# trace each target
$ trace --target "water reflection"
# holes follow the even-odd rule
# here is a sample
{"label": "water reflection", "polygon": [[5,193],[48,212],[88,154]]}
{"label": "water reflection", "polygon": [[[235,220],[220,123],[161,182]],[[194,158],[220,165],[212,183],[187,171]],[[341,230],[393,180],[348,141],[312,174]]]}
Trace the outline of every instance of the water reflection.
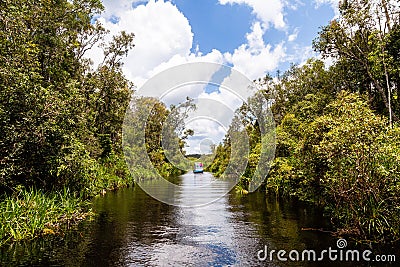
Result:
{"label": "water reflection", "polygon": [[[266,196],[262,193],[256,193],[241,197],[232,192],[209,205],[193,208],[185,208],[164,204],[150,197],[138,187],[134,187],[107,194],[103,197],[94,200],[95,211],[98,215],[95,220],[81,224],[76,230],[66,232],[64,236],[48,237],[29,242],[17,243],[1,248],[0,263],[5,266],[175,266],[321,266],[320,262],[315,263],[299,262],[260,262],[257,258],[257,251],[264,248],[292,250],[314,249],[318,250],[336,246],[336,240],[327,233],[316,231],[305,231],[301,228],[318,228],[329,229],[329,225],[321,216],[321,212],[294,201],[285,201]],[[201,188],[204,183],[209,183],[213,181],[209,174],[195,178],[191,174],[176,178],[173,182],[182,186],[182,191],[177,194],[177,201],[184,203],[194,203],[200,198],[214,198],[226,189],[222,181],[216,183],[208,193],[200,191],[196,192],[195,188]],[[324,262],[324,266],[338,266],[337,262]],[[347,266],[355,266],[351,262]],[[341,262],[339,266],[346,266]]]}
{"label": "water reflection", "polygon": [[164,179],[154,180],[140,181],[140,185],[141,189],[150,195],[161,201],[175,206],[184,207],[198,207],[207,205],[225,196],[235,185],[237,181],[234,179],[228,179],[224,180],[215,178],[209,173],[194,174],[190,172],[181,176],[178,180],[169,181]]}

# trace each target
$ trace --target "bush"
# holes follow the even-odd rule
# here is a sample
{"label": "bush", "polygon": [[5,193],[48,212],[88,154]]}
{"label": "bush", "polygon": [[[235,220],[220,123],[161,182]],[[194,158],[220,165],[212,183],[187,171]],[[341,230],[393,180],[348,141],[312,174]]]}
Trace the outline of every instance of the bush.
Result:
{"label": "bush", "polygon": [[[391,128],[387,126],[387,121],[374,114],[365,101],[357,94],[341,92],[335,101],[331,102],[325,109],[325,114],[317,117],[311,122],[297,120],[293,114],[288,114],[283,120],[278,132],[282,154],[289,156],[276,159],[266,187],[285,190],[303,199],[324,205],[331,216],[334,223],[343,233],[354,234],[364,239],[379,241],[393,240],[400,237],[400,181],[400,131],[398,126]],[[297,131],[291,127],[296,120]],[[289,137],[287,142],[282,141],[283,137]]]}
{"label": "bush", "polygon": [[327,108],[326,115],[318,117],[306,131],[301,151],[305,169],[309,175],[306,184],[318,185],[324,202],[337,226],[345,228],[347,232],[354,233],[366,239],[380,240],[389,239],[399,236],[399,207],[400,203],[399,194],[400,161],[398,156],[400,135],[396,135],[399,129],[388,129],[386,121],[373,113],[368,106],[358,95],[342,92],[336,101],[332,102]]}

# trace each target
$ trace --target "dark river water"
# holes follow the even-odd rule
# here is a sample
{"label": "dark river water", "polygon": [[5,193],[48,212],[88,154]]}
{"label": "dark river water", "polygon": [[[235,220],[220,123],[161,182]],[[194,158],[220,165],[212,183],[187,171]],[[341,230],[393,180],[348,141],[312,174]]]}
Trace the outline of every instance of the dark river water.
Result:
{"label": "dark river water", "polygon": [[[29,241],[16,243],[5,246],[1,249],[0,262],[2,266],[187,266],[372,266],[363,261],[331,261],[326,254],[323,261],[301,261],[301,251],[306,250],[314,250],[319,252],[330,247],[337,249],[337,240],[327,232],[312,230],[317,229],[329,230],[330,226],[319,211],[296,201],[284,201],[260,192],[242,196],[232,191],[207,206],[186,208],[164,204],[147,195],[139,186],[107,193],[107,195],[94,199],[94,210],[97,215],[92,221],[81,223],[76,229],[67,231],[61,236],[52,236]],[[208,198],[212,202],[228,185],[221,181],[217,181],[208,173],[198,175],[188,174],[174,179],[174,183],[181,185],[182,191],[175,195],[179,202],[184,206],[189,206],[199,198]],[[269,254],[271,250],[285,250],[287,261],[278,260],[275,252],[271,261],[268,257],[263,259],[266,246]],[[207,193],[192,194],[193,186],[215,183]],[[300,251],[300,261],[288,260],[288,253],[292,250]],[[400,259],[398,261],[386,266],[400,266]],[[394,253],[395,249],[381,250],[387,253]],[[346,249],[354,248],[350,241]],[[385,266],[374,262],[373,266]],[[361,254],[365,248],[358,248]]]}

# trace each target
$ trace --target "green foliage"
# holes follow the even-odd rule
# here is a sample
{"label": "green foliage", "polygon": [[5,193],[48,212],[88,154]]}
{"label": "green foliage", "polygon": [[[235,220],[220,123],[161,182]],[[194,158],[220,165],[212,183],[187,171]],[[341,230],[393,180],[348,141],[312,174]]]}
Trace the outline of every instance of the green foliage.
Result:
{"label": "green foliage", "polygon": [[383,114],[389,118],[389,126],[394,121],[398,121],[400,80],[399,79],[399,22],[398,18],[399,6],[393,2],[384,0],[379,2],[367,1],[345,1],[340,7],[340,16],[322,29],[314,43],[315,50],[322,52],[323,57],[334,57],[337,62],[329,69],[335,79],[334,86],[352,92],[358,92],[368,97],[368,104],[357,96],[344,93],[327,107],[322,114],[311,123],[306,125],[304,138],[299,146],[301,154],[292,156],[301,160],[305,165],[295,165],[298,169],[304,171],[307,175],[302,181],[306,186],[319,189],[314,192],[320,192],[318,198],[325,203],[336,225],[343,228],[344,233],[353,233],[363,238],[381,242],[392,240],[400,237],[399,220],[399,144],[398,125],[387,127],[388,122],[374,113]]}
{"label": "green foliage", "polygon": [[[81,163],[86,165],[87,170],[84,176],[77,175],[67,184],[60,190],[54,191],[47,191],[32,189],[26,189],[21,186],[16,187],[11,195],[4,195],[0,202],[0,246],[6,242],[33,238],[41,235],[50,234],[56,234],[67,225],[75,224],[90,215],[90,203],[87,199],[104,194],[108,191],[133,185],[135,179],[149,176],[148,171],[139,169],[131,175],[122,156],[116,154],[112,154],[107,157],[97,161],[87,158],[91,162]],[[73,170],[73,166],[66,166],[63,171],[69,171]],[[64,178],[65,173],[59,175]]]}
{"label": "green foliage", "polygon": [[[111,43],[101,43],[105,58],[96,71],[91,69],[90,61],[84,58],[85,52],[103,39],[107,33],[99,23],[91,24],[91,18],[103,9],[100,0],[54,1],[5,0],[0,2],[0,189],[4,197],[0,204],[0,242],[30,238],[47,231],[54,232],[58,223],[77,219],[87,209],[83,200],[133,183],[133,179],[144,179],[155,175],[143,156],[148,153],[152,165],[164,176],[179,174],[186,168],[179,155],[184,155],[185,138],[195,133],[184,128],[184,121],[189,111],[195,108],[191,99],[177,106],[167,107],[154,99],[146,98],[138,99],[133,110],[126,112],[134,86],[122,75],[122,59],[133,46],[134,35],[123,32],[113,37]],[[398,239],[400,235],[400,126],[379,116],[384,115],[398,121],[400,106],[400,43],[399,8],[390,1],[374,1],[357,0],[343,2],[340,6],[340,16],[322,28],[313,46],[325,58],[335,58],[333,65],[327,69],[322,60],[310,59],[302,66],[293,66],[277,79],[267,76],[257,81],[263,95],[269,99],[276,124],[276,157],[266,182],[266,189],[323,205],[335,224],[343,233],[354,234],[361,238],[380,242]],[[235,116],[223,143],[214,148],[215,160],[206,168],[218,177],[227,172],[233,174],[242,162],[248,161],[237,188],[239,192],[247,194],[255,176],[262,180],[260,169],[270,167],[263,149],[270,150],[274,135],[263,135],[256,118],[266,121],[265,108],[256,96],[236,111]],[[128,170],[122,153],[135,168]],[[128,126],[122,140],[123,117]],[[243,140],[248,136],[248,148],[236,140]],[[268,166],[260,166],[259,162],[266,162]],[[122,141],[130,145],[122,147]],[[24,189],[33,187],[39,190]]]}
{"label": "green foliage", "polygon": [[277,157],[274,161],[271,168],[266,185],[267,191],[276,193],[280,195],[294,195],[296,194],[295,190],[299,183],[295,176],[295,172],[294,165],[296,164],[290,161],[296,160],[292,157]]}
{"label": "green foliage", "polygon": [[355,231],[365,239],[373,239],[379,241],[396,238],[400,235],[398,209],[400,203],[399,192],[399,181],[400,173],[398,153],[399,149],[399,136],[393,138],[393,134],[399,130],[386,129],[386,121],[375,115],[359,97],[343,93],[339,98],[327,107],[327,114],[315,120],[306,134],[302,150],[305,166],[312,166],[308,173],[311,179],[318,180],[323,193],[326,204],[338,226]]}
{"label": "green foliage", "polygon": [[[263,97],[267,97],[275,101],[271,108],[274,116],[275,122],[280,123],[276,129],[276,133],[277,143],[275,153],[276,157],[286,157],[294,154],[303,130],[300,126],[305,122],[309,122],[322,111],[326,104],[335,96],[335,92],[330,83],[330,73],[325,69],[322,61],[310,59],[304,66],[300,67],[294,66],[281,77],[279,81],[275,82],[267,77],[263,80],[257,81],[262,89]],[[245,125],[245,130],[249,140],[249,150],[242,153],[235,151],[236,158],[232,158],[231,152],[232,146],[232,137],[228,134],[241,131],[231,126],[223,144],[217,146],[214,162],[207,170],[212,171],[217,177],[224,173],[230,161],[241,161],[245,154],[248,164],[238,184],[245,190],[249,190],[249,186],[258,170],[260,161],[263,168],[268,168],[269,161],[267,151],[275,140],[275,131],[271,128],[269,134],[274,136],[261,136],[260,126],[255,118],[255,113],[259,119],[263,120],[264,127],[267,127],[274,122],[268,122],[266,116],[265,111],[266,107],[260,106],[261,100],[257,97],[248,100],[248,105],[244,105],[236,112],[237,118],[241,124]],[[273,171],[277,166],[276,164],[271,166]],[[259,177],[261,181],[266,177]],[[262,153],[264,147],[264,155]]]}
{"label": "green foliage", "polygon": [[346,4],[340,5],[340,16],[334,20],[331,21],[329,25],[323,27],[313,44],[315,49],[320,52],[325,57],[333,57],[338,61],[334,68],[341,72],[341,76],[336,76],[338,79],[337,85],[347,85],[341,89],[362,93],[367,92],[373,100],[371,103],[373,108],[383,114],[387,114],[395,120],[398,121],[398,116],[399,98],[394,99],[391,93],[393,90],[398,96],[399,88],[398,49],[398,42],[394,40],[398,35],[399,22],[398,18],[399,6],[390,1],[384,0],[379,3],[369,0],[358,0],[354,1],[346,1]]}
{"label": "green foliage", "polygon": [[48,234],[52,234],[59,231],[60,223],[66,223],[70,224],[83,218],[88,215],[88,202],[83,201],[82,197],[77,194],[65,189],[59,193],[45,193],[39,190],[31,189],[26,189],[20,186],[13,195],[7,196],[0,201],[0,246],[6,242],[33,238],[39,235]]}
{"label": "green foliage", "polygon": [[[121,148],[122,125],[126,109],[128,105],[132,91],[131,86],[123,76],[120,70],[116,71],[106,66],[102,66],[91,78],[96,89],[92,96],[91,103],[94,110],[94,117],[93,126],[102,143],[103,151],[102,156],[108,156],[113,148],[120,152]],[[108,137],[109,144],[104,143],[108,140],[104,137]]]}
{"label": "green foliage", "polygon": [[[273,100],[272,108],[277,125],[275,158],[265,183],[267,191],[288,195],[323,206],[340,233],[353,235],[360,239],[381,242],[393,241],[400,237],[400,219],[399,212],[400,202],[399,165],[400,138],[398,125],[388,126],[388,121],[380,116],[382,101],[379,92],[369,90],[373,78],[383,82],[381,77],[365,75],[365,65],[346,57],[340,57],[328,70],[321,61],[311,59],[302,67],[294,66],[275,81],[267,77],[258,81],[266,96]],[[242,193],[246,193],[260,155],[260,133],[250,116],[246,116],[246,108],[241,107],[241,120],[246,127],[250,148],[247,167],[238,184],[237,190]],[[382,72],[385,63],[388,68],[388,73],[392,78],[394,67],[387,51],[380,52],[384,45],[374,32],[369,31],[370,41],[368,53],[368,70],[373,71],[372,75]],[[209,169],[217,175],[223,173],[229,161],[231,142],[228,135],[223,144],[217,147],[215,160]],[[329,42],[332,34],[339,38],[338,32],[332,32],[331,28],[325,37]],[[339,49],[325,44],[327,49]],[[333,23],[330,27],[339,27]],[[346,45],[346,49],[350,49],[350,44]],[[334,30],[343,31],[342,27]]]}
{"label": "green foliage", "polygon": [[90,173],[81,181],[75,184],[75,186],[79,186],[78,190],[83,193],[86,198],[92,197],[101,194],[103,194],[107,191],[111,190],[115,190],[119,188],[126,187],[133,185],[135,177],[132,176],[127,167],[123,156],[119,154],[111,154],[106,157],[91,165]]}
{"label": "green foliage", "polygon": [[224,144],[220,144],[216,147],[214,161],[204,170],[212,172],[216,177],[220,177],[225,171],[227,166],[228,166],[230,159],[231,150],[231,146],[229,144],[228,146],[228,141],[229,140],[225,139]]}
{"label": "green foliage", "polygon": [[83,58],[84,53],[104,37],[105,31],[100,25],[91,23],[91,18],[103,9],[100,0],[71,1],[39,1],[41,2],[7,0],[0,3],[0,79],[0,185],[0,191],[10,191],[18,185],[36,186],[47,190],[61,188],[65,185],[74,185],[89,176],[89,171],[99,156],[106,157],[114,152],[121,152],[121,132],[124,115],[131,93],[131,86],[123,76],[121,70],[121,57],[126,55],[132,46],[133,35],[124,32],[114,38],[111,43],[103,45],[105,55],[103,63],[97,71],[90,70],[89,62]]}
{"label": "green foliage", "polygon": [[[277,125],[275,158],[265,183],[267,190],[281,194],[295,196],[300,199],[324,206],[332,221],[342,234],[352,234],[361,239],[380,242],[398,240],[400,236],[400,182],[400,142],[399,125],[391,122],[398,120],[400,80],[399,67],[400,58],[399,47],[400,26],[398,18],[399,8],[394,1],[357,1],[345,1],[340,4],[340,16],[322,28],[313,44],[316,51],[321,52],[323,57],[335,59],[329,68],[320,60],[310,59],[302,66],[293,66],[282,75],[278,75],[277,79],[267,76],[256,81],[266,97],[273,103],[271,108]],[[238,192],[245,193],[260,157],[260,132],[246,107],[242,106],[238,113],[239,119],[245,126],[249,139],[248,165],[238,185]],[[208,169],[218,175],[224,173],[232,156],[232,141],[228,134],[223,143],[217,147],[215,160]]]}
{"label": "green foliage", "polygon": [[272,162],[275,149],[275,131],[272,116],[267,108],[269,104],[265,97],[264,92],[260,91],[247,99],[247,102],[235,111],[234,117],[222,144],[218,145],[214,151],[215,157],[212,163],[206,170],[212,171],[216,177],[222,176],[228,179],[233,179],[237,182],[237,188],[240,192],[245,193],[252,192],[258,188],[264,181]]}
{"label": "green foliage", "polygon": [[147,178],[155,178],[161,176],[165,177],[178,175],[191,168],[191,166],[187,166],[187,160],[183,157],[184,153],[185,138],[194,132],[185,128],[184,120],[190,110],[195,108],[192,100],[188,98],[186,101],[177,106],[166,107],[165,104],[156,99],[149,97],[134,97],[126,114],[124,123],[123,146],[124,154],[131,172],[136,173],[137,170],[146,170],[145,172],[149,174]]}
{"label": "green foliage", "polygon": [[309,59],[302,67],[293,66],[275,81],[271,80],[267,80],[260,82],[260,86],[265,93],[267,98],[275,100],[271,108],[276,122],[278,125],[285,115],[292,110],[295,110],[294,106],[301,101],[307,101],[311,104],[310,106],[302,105],[303,111],[302,117],[311,119],[316,114],[320,113],[327,102],[328,102],[335,96],[338,89],[333,86],[336,82],[333,78],[332,72],[325,69],[324,63],[320,60],[313,59]]}
{"label": "green foliage", "polygon": [[326,208],[336,226],[343,229],[341,233],[354,234],[366,240],[384,241],[396,239],[400,236],[398,209],[400,204],[399,189],[400,168],[398,127],[387,128],[387,121],[374,114],[365,101],[360,96],[343,91],[338,96],[336,100],[327,105],[324,111],[324,115],[315,116],[313,121],[301,120],[301,108],[296,104],[296,113],[300,113],[300,118],[296,119],[297,115],[291,113],[287,114],[278,127],[278,145],[282,157],[276,158],[267,182],[267,189],[295,195],[301,199],[318,203]]}
{"label": "green foliage", "polygon": [[[0,181],[0,192],[4,198],[0,205],[0,242],[34,237],[42,231],[61,222],[72,220],[83,211],[84,200],[109,190],[132,184],[133,180],[122,156],[122,124],[132,91],[132,86],[122,74],[122,59],[133,46],[134,35],[123,32],[113,38],[110,43],[102,43],[104,54],[104,60],[97,70],[91,69],[90,61],[84,58],[85,52],[99,42],[103,42],[106,32],[99,23],[91,24],[92,17],[104,10],[100,0],[66,1],[28,1],[5,0],[0,2]],[[37,188],[37,190],[20,189],[25,188]]]}

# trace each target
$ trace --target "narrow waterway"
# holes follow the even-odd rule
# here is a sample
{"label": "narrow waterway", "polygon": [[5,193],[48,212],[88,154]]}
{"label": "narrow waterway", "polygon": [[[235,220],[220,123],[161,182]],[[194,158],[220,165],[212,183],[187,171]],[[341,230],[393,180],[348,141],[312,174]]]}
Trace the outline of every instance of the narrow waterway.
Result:
{"label": "narrow waterway", "polygon": [[[98,215],[93,221],[81,223],[77,229],[68,231],[62,236],[54,236],[5,246],[1,249],[0,262],[3,266],[175,266],[353,266],[368,265],[361,262],[350,263],[326,261],[322,262],[292,261],[279,261],[275,255],[272,262],[268,259],[260,261],[256,255],[267,246],[268,250],[299,250],[312,249],[318,251],[331,247],[337,249],[336,239],[326,232],[316,231],[310,229],[329,229],[329,225],[322,217],[321,212],[295,201],[285,201],[270,197],[261,192],[240,196],[233,191],[225,195],[221,194],[229,185],[224,182],[217,180],[208,173],[196,175],[189,173],[174,179],[174,183],[181,185],[181,192],[176,192],[175,197],[182,206],[189,206],[203,198],[200,202],[208,199],[212,201],[218,197],[223,196],[213,203],[199,207],[186,208],[164,204],[150,197],[138,186],[109,193],[94,200],[94,210]],[[193,193],[196,187],[207,188],[207,192],[200,189],[197,194]]]}

